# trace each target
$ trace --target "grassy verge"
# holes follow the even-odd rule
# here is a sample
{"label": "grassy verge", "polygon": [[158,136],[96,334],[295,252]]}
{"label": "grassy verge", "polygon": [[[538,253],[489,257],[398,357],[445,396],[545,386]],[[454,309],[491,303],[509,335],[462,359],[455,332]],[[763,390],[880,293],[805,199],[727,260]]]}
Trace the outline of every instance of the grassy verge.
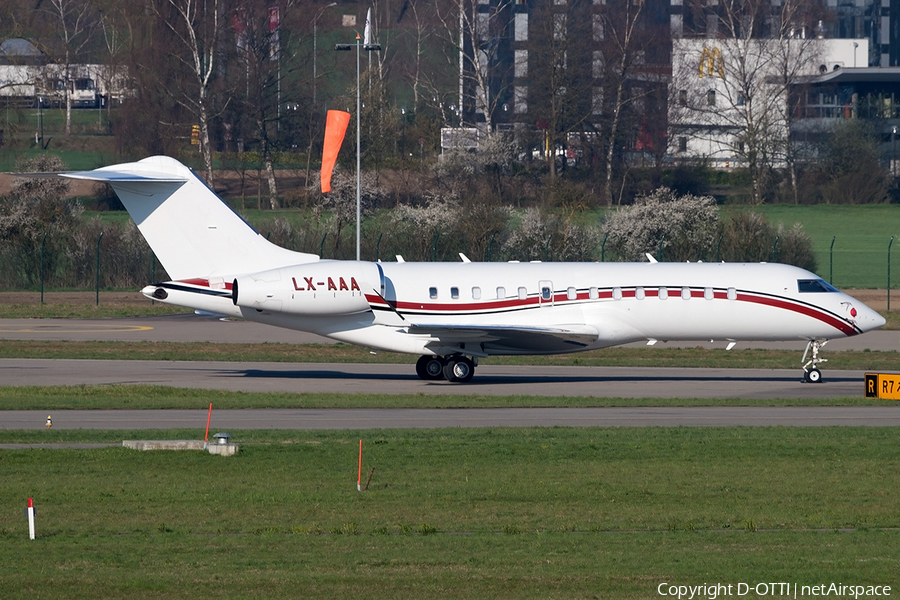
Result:
{"label": "grassy verge", "polygon": [[97,305],[92,301],[81,304],[63,303],[48,303],[44,304],[34,303],[0,303],[0,318],[12,319],[51,318],[72,318],[85,319],[142,317],[172,314],[183,314],[188,311],[184,308],[160,303],[151,304],[150,301],[124,304],[117,302],[111,304],[101,299],[101,304]]}
{"label": "grassy verge", "polygon": [[[363,432],[254,432],[261,444],[244,446],[237,457],[225,459],[200,452],[139,452],[122,449],[0,451],[0,506],[7,507],[1,518],[0,598],[184,598],[226,594],[230,598],[288,597],[547,598],[651,598],[660,583],[686,584],[788,581],[811,585],[833,582],[888,585],[900,584],[900,525],[894,493],[900,483],[900,462],[893,428],[710,428],[574,429],[558,428]],[[363,476],[375,469],[367,494],[355,491],[357,440],[364,436]],[[32,496],[38,508],[38,540],[29,543],[21,507]],[[148,432],[121,432],[129,437],[146,437]],[[252,432],[233,432],[239,442]]]}
{"label": "grassy verge", "polygon": [[[0,358],[36,358],[227,361],[257,362],[414,364],[416,356],[389,352],[372,353],[366,349],[345,344],[303,345],[278,343],[268,344],[225,344],[202,342],[179,343],[171,342],[59,341],[34,341],[4,340],[0,347]],[[645,366],[664,367],[755,368],[798,369],[802,351],[748,349],[662,348],[625,348],[619,347],[567,355],[512,357],[492,357],[478,361],[483,365]],[[898,369],[898,352],[864,351],[828,352],[829,368],[847,370]]]}
{"label": "grassy verge", "polygon": [[[217,409],[315,408],[498,408],[521,407],[692,406],[895,406],[896,401],[859,397],[805,399],[788,398],[782,399],[751,400],[736,398],[709,399],[705,398],[611,398],[555,396],[495,396],[464,394],[454,395],[410,395],[316,393],[312,394],[215,391],[143,385],[115,385],[109,386],[0,387],[0,405],[5,410],[38,410],[42,411],[104,409],[205,409],[211,401]],[[48,432],[3,432],[1,440],[8,442],[89,442],[95,434],[81,430],[55,430]],[[104,441],[120,440],[118,431],[107,434]]]}

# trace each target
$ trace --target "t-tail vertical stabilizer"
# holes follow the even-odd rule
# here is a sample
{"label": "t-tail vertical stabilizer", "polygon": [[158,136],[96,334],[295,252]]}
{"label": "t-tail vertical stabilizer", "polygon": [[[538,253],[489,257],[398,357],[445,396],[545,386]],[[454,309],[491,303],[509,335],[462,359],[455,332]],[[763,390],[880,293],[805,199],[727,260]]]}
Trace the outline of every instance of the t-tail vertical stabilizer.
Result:
{"label": "t-tail vertical stabilizer", "polygon": [[150,246],[172,279],[205,278],[257,272],[290,265],[318,261],[318,256],[284,249],[269,242],[223,201],[190,169],[174,159],[157,155],[137,162],[105,167],[91,171],[64,173],[65,177],[108,183],[114,189]]}

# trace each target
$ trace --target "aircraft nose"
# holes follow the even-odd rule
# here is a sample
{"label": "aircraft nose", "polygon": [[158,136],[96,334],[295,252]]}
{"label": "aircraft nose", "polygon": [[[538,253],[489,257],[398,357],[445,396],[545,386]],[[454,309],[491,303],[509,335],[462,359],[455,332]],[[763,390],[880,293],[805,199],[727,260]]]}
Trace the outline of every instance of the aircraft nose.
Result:
{"label": "aircraft nose", "polygon": [[865,305],[859,305],[855,308],[858,312],[856,319],[857,326],[864,331],[869,331],[884,326],[886,323],[886,319],[876,311]]}

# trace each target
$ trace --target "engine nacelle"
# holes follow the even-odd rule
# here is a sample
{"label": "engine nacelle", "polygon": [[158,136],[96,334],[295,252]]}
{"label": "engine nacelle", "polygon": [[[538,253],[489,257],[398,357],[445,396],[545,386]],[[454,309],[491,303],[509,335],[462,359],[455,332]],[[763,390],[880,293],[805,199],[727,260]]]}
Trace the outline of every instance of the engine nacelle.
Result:
{"label": "engine nacelle", "polygon": [[374,263],[350,261],[318,261],[237,277],[232,284],[232,302],[238,307],[255,309],[259,311],[288,313],[298,315],[346,315],[370,310],[366,294],[374,294],[382,288],[382,278],[380,268]]}

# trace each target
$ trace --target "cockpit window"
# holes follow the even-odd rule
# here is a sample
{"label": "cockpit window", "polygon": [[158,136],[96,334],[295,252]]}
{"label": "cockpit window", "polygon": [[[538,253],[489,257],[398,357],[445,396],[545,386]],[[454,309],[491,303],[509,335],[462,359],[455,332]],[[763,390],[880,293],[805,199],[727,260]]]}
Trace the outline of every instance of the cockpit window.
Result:
{"label": "cockpit window", "polygon": [[821,279],[814,279],[810,280],[798,280],[798,291],[801,293],[815,293],[834,292],[838,292],[838,290],[828,283]]}

